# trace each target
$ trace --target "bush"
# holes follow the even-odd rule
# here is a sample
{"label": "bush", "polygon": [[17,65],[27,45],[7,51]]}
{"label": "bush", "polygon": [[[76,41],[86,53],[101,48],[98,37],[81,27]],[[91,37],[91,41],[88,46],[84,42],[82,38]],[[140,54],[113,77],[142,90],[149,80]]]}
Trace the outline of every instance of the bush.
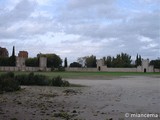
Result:
{"label": "bush", "polygon": [[63,85],[61,86],[66,87],[70,86],[70,83],[67,81],[63,80]]}
{"label": "bush", "polygon": [[65,70],[65,68],[63,67],[58,67],[58,71],[60,72],[64,72]]}
{"label": "bush", "polygon": [[65,87],[70,86],[69,82],[64,80],[61,80],[63,79],[59,76],[52,78],[51,82],[51,86]]}
{"label": "bush", "polygon": [[46,76],[42,75],[34,75],[34,73],[32,72],[30,73],[27,75],[28,74],[17,75],[15,78],[19,81],[21,85],[39,85],[43,86],[44,85],[48,85],[49,84],[49,80]]}
{"label": "bush", "polygon": [[18,81],[18,80],[15,79],[14,74],[15,73],[10,72],[8,73],[2,74],[0,77],[0,93],[4,92],[2,91],[9,92],[16,91],[20,89],[20,85]]}
{"label": "bush", "polygon": [[0,93],[3,93],[3,91],[9,92],[10,91],[15,91],[20,89],[20,85],[32,85],[49,86],[54,86],[65,87],[70,86],[70,83],[68,81],[62,80],[63,79],[59,76],[55,77],[50,80],[49,78],[44,75],[36,75],[32,72],[28,74],[24,74],[18,75],[15,76],[13,72],[7,72],[9,73],[2,74],[0,77]]}
{"label": "bush", "polygon": [[29,85],[28,78],[28,76],[24,74],[20,75],[15,76],[15,78],[18,82],[19,80],[20,85]]}

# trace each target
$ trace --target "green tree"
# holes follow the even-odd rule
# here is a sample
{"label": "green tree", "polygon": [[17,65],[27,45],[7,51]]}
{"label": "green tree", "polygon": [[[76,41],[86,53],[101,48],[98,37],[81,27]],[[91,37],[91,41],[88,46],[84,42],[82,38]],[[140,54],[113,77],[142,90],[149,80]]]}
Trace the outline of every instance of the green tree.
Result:
{"label": "green tree", "polygon": [[155,59],[157,60],[152,60],[150,61],[150,65],[153,65],[154,67],[155,68],[160,69],[160,59]]}
{"label": "green tree", "polygon": [[87,57],[86,58],[85,63],[86,67],[90,68],[88,67],[93,68],[97,67],[97,63],[96,65],[97,59],[96,61],[96,56],[92,55]]}
{"label": "green tree", "polygon": [[111,56],[107,56],[107,58],[105,57],[103,58],[105,62],[105,65],[107,65],[107,67],[112,67],[112,62],[113,58]]}
{"label": "green tree", "polygon": [[38,67],[39,65],[39,60],[36,56],[36,58],[30,58],[26,59],[25,64],[27,66],[34,67]]}
{"label": "green tree", "polygon": [[10,58],[6,57],[0,57],[0,66],[10,66]]}
{"label": "green tree", "polygon": [[12,56],[9,58],[10,60],[9,59],[10,63],[9,62],[10,66],[16,66],[16,60],[15,51],[15,47],[13,45]]}
{"label": "green tree", "polygon": [[142,60],[141,56],[137,54],[135,63],[137,67],[138,66],[141,66],[142,62]]}
{"label": "green tree", "polygon": [[65,68],[68,67],[68,62],[66,57],[64,61],[64,66]]}
{"label": "green tree", "polygon": [[42,56],[43,57],[47,57],[47,67],[55,68],[59,68],[62,67],[62,58],[61,60],[60,56],[57,55],[53,53],[54,54],[41,54],[41,53],[37,55],[38,58]]}
{"label": "green tree", "polygon": [[82,67],[82,65],[81,64],[77,62],[74,62],[70,64],[70,67]]}
{"label": "green tree", "polygon": [[131,57],[131,56],[126,53],[120,53],[122,54],[117,54],[117,56],[115,57],[108,56],[105,62],[106,63],[108,67],[117,67],[122,68],[123,67],[127,68],[128,67],[132,67],[131,62],[132,62]]}

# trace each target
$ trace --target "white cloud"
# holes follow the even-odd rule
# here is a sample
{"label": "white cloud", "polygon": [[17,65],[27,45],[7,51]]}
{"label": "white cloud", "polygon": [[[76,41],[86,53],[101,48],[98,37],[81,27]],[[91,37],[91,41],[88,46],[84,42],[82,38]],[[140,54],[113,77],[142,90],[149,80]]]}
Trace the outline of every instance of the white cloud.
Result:
{"label": "white cloud", "polygon": [[147,37],[141,36],[139,36],[139,40],[142,42],[152,42],[153,40]]}
{"label": "white cloud", "polygon": [[159,45],[155,43],[151,43],[145,46],[142,46],[142,49],[146,49],[144,50],[148,49],[152,49],[158,46]]}
{"label": "white cloud", "polygon": [[13,49],[10,46],[16,45],[17,50],[25,49],[28,50],[31,56],[36,56],[37,53],[42,52],[46,53],[53,52],[57,53],[63,57],[68,57],[72,60],[82,56],[94,54],[98,57],[101,57],[109,55],[114,55],[121,52],[126,52],[134,56],[138,53],[145,56],[149,56],[152,58],[158,57],[160,53],[159,49],[160,43],[159,37],[160,23],[159,25],[160,17],[158,5],[158,0],[153,1],[147,0],[134,0],[136,1],[127,0],[122,2],[115,0],[70,0],[65,1],[63,0],[6,0],[3,7],[1,5],[0,8],[2,11],[0,13],[0,43],[4,48],[5,46],[9,49]]}

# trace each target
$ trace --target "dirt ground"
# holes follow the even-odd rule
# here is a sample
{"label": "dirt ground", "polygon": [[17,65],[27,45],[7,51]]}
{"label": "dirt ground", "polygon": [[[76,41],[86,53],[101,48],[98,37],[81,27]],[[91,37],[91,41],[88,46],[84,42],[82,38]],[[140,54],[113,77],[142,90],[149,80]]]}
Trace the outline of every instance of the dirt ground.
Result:
{"label": "dirt ground", "polygon": [[[28,86],[22,86],[22,90],[20,91],[9,93],[0,94],[0,120],[129,120],[159,120],[160,116],[157,118],[156,116],[149,118],[144,117],[138,118],[140,117],[131,118],[130,114],[156,114],[160,115],[160,77],[158,76],[129,76],[127,77],[116,78],[111,80],[82,80],[78,79],[78,80],[69,79],[68,81],[72,83],[77,84],[85,85],[87,87],[70,87],[66,88],[50,87]],[[130,115],[125,117],[126,113]]]}

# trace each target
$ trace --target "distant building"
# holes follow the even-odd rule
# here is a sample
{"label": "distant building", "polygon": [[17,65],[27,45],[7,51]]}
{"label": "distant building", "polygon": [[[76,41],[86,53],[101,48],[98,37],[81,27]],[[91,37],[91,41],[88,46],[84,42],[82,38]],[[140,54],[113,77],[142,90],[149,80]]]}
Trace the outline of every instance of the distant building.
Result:
{"label": "distant building", "polygon": [[0,57],[8,57],[9,55],[8,50],[5,48],[0,47]]}
{"label": "distant building", "polygon": [[24,58],[28,58],[28,52],[26,51],[19,51],[18,56],[19,57]]}

